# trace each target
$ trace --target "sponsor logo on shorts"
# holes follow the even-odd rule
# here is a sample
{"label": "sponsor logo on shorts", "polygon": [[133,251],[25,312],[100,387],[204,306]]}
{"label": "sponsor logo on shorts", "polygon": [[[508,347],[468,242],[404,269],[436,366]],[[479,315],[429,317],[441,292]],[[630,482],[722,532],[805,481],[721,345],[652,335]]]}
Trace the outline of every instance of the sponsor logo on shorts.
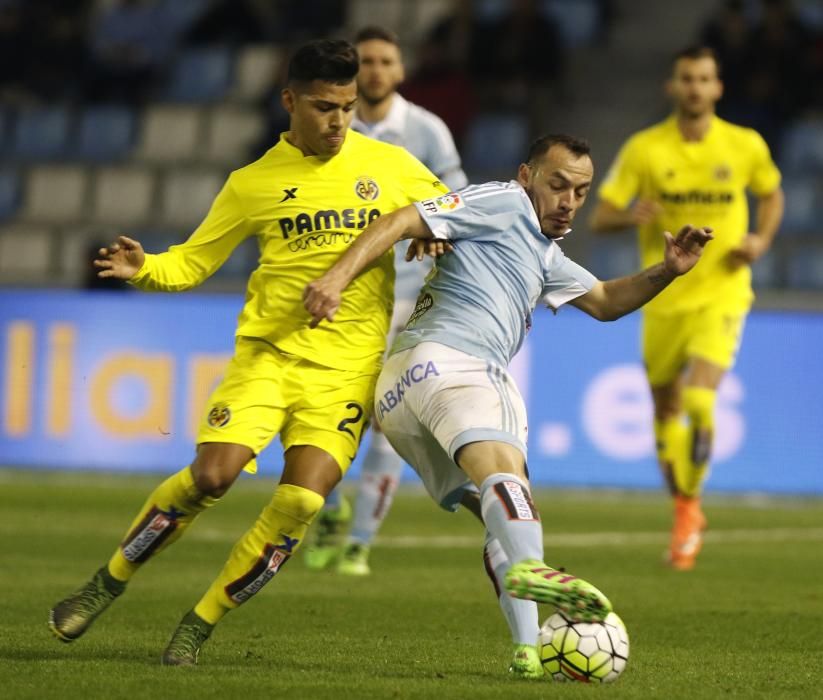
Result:
{"label": "sponsor logo on shorts", "polygon": [[283,534],[284,544],[277,546],[268,542],[261,555],[250,571],[225,587],[225,592],[231,600],[238,604],[245,602],[265,586],[289,559],[294,548],[300,540],[290,538]]}
{"label": "sponsor logo on shorts", "polygon": [[508,514],[510,520],[523,520],[540,521],[539,515],[534,505],[529,492],[518,483],[513,481],[503,481],[494,485],[494,491],[503,504]]}
{"label": "sponsor logo on shorts", "polygon": [[466,206],[459,194],[454,191],[436,198],[424,200],[420,203],[426,215],[431,216],[439,214],[453,212]]}
{"label": "sponsor logo on shorts", "polygon": [[378,402],[377,407],[380,420],[402,402],[406,389],[432,376],[441,376],[433,360],[426,363],[419,363],[414,365],[398,378],[393,389],[385,392]]}
{"label": "sponsor logo on shorts", "polygon": [[225,427],[231,419],[231,411],[228,406],[222,405],[215,405],[209,412],[207,420],[208,424],[212,427],[218,428]]}
{"label": "sponsor logo on shorts", "polygon": [[355,186],[355,191],[358,197],[367,201],[374,201],[379,195],[380,191],[379,187],[375,181],[369,177],[365,176],[362,176],[357,179]]}
{"label": "sponsor logo on shorts", "polygon": [[186,514],[173,508],[168,511],[163,511],[155,504],[139,524],[129,534],[121,546],[122,553],[125,559],[134,563],[140,563],[146,561],[152,554],[178,527],[177,518]]}

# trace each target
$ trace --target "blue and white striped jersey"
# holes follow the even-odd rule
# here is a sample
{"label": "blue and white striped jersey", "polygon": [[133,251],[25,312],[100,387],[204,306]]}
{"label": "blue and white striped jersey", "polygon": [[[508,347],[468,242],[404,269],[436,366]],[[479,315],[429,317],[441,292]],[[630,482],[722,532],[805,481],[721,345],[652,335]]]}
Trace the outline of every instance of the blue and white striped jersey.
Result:
{"label": "blue and white striped jersey", "polygon": [[[381,122],[367,123],[355,116],[351,125],[353,129],[371,138],[403,147],[430,169],[436,176],[452,190],[457,190],[468,184],[452,135],[442,119],[429,111],[408,101],[399,94],[394,94],[388,115]],[[428,257],[422,261],[405,262],[404,256],[408,243],[403,241],[395,247],[395,298],[415,299],[433,263]]]}
{"label": "blue and white striped jersey", "polygon": [[558,245],[541,232],[536,213],[524,189],[515,181],[505,183],[492,181],[414,204],[436,238],[448,239],[454,243],[454,251],[438,259],[434,272],[423,287],[416,307],[405,329],[400,333],[391,349],[393,354],[426,341],[437,342],[506,367],[520,348],[532,321],[532,312],[540,300],[553,309],[590,291],[597,281],[592,274],[566,257]]}

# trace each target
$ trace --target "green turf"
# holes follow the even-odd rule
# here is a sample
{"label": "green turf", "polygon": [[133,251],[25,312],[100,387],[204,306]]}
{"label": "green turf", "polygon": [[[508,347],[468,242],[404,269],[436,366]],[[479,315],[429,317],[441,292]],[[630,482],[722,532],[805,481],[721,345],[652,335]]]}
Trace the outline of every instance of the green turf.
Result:
{"label": "green turf", "polygon": [[273,481],[245,479],[178,544],[143,570],[128,590],[79,642],[62,645],[46,629],[48,607],[84,581],[107,557],[156,478],[66,474],[0,470],[1,615],[0,622],[0,697],[7,698],[404,698],[579,698],[607,692],[611,698],[810,698],[823,696],[823,501],[709,499],[706,506],[712,535],[693,573],[665,571],[659,564],[668,525],[668,505],[659,494],[544,492],[537,494],[547,536],[546,561],[588,578],[608,594],[628,627],[632,646],[628,669],[615,685],[599,688],[567,683],[515,681],[507,677],[509,638],[480,561],[481,536],[471,515],[442,513],[418,490],[403,491],[382,533],[394,546],[377,544],[372,553],[373,575],[365,580],[307,572],[298,556],[251,602],[225,619],[204,648],[198,668],[163,668],[158,658],[179,618],[198,599],[223,562],[233,540],[244,531],[267,500]]}

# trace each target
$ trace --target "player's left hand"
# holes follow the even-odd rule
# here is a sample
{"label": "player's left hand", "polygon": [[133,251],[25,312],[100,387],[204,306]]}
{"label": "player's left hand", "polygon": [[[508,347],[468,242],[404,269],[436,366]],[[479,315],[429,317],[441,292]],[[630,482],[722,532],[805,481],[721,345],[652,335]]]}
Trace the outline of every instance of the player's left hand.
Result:
{"label": "player's left hand", "polygon": [[310,328],[315,328],[323,318],[331,322],[340,305],[342,292],[340,287],[334,280],[324,276],[306,285],[303,292],[303,303],[305,308],[311,316]]}
{"label": "player's left hand", "polygon": [[437,239],[413,239],[408,246],[405,256],[405,260],[409,262],[415,259],[421,262],[425,256],[437,258],[453,250],[453,244],[447,240]]}
{"label": "player's left hand", "polygon": [[696,264],[700,257],[704,246],[713,239],[711,228],[707,227],[696,228],[690,225],[685,225],[678,233],[676,237],[668,232],[664,232],[665,241],[664,264],[667,270],[675,275],[681,275],[686,273]]}
{"label": "player's left hand", "polygon": [[749,233],[739,246],[729,251],[727,261],[731,270],[735,270],[745,265],[751,265],[766,253],[768,248],[761,236],[753,233]]}

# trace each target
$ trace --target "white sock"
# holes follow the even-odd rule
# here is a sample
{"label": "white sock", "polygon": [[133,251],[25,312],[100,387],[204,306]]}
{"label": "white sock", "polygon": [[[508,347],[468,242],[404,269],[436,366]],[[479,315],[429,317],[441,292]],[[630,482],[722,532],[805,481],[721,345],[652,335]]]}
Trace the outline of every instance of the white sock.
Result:
{"label": "white sock", "polygon": [[364,460],[358,487],[353,525],[348,542],[369,546],[376,535],[391,506],[397,488],[404,463],[394,450],[384,435],[376,431],[372,433],[370,446]]}
{"label": "white sock", "polygon": [[484,523],[492,538],[498,540],[509,562],[513,565],[527,559],[543,560],[543,533],[539,515],[532,501],[530,492],[526,483],[514,475],[505,473],[496,473],[485,479],[480,488],[481,508]]}
{"label": "white sock", "polygon": [[486,571],[495,589],[500,607],[512,634],[514,644],[536,644],[539,631],[538,609],[536,602],[513,598],[505,590],[503,584],[505,574],[511,565],[498,541],[487,532],[484,550],[484,563]]}

